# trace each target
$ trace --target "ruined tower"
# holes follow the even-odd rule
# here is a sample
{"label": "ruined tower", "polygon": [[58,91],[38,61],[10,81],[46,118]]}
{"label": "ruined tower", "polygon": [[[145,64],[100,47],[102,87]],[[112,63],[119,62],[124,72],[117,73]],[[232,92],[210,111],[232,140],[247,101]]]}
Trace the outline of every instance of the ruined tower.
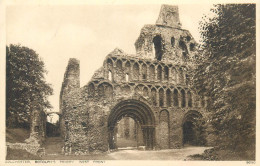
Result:
{"label": "ruined tower", "polygon": [[181,29],[181,25],[179,19],[178,7],[174,6],[162,5],[159,17],[155,25],[145,25],[142,29],[140,35],[135,44],[137,54],[139,57],[148,58],[152,60],[156,60],[161,61],[184,65],[194,54],[196,43],[191,35],[188,30]]}
{"label": "ruined tower", "polygon": [[186,142],[195,145],[200,145],[201,133],[195,127],[197,122],[205,117],[204,103],[191,86],[189,80],[192,67],[192,60],[196,53],[196,42],[188,31],[181,28],[177,6],[162,5],[158,20],[155,25],[146,25],[142,28],[139,36],[135,43],[136,55],[129,55],[120,49],[116,49],[107,55],[104,61],[103,66],[96,71],[87,85],[79,88],[79,75],[78,62],[75,60],[70,60],[66,72],[61,92],[62,131],[65,142],[64,148],[66,152],[77,154],[84,154],[96,151],[104,151],[117,148],[117,126],[119,121],[125,117],[132,118],[136,124],[137,132],[137,142],[140,137],[142,144],[147,149],[156,149],[181,148]]}

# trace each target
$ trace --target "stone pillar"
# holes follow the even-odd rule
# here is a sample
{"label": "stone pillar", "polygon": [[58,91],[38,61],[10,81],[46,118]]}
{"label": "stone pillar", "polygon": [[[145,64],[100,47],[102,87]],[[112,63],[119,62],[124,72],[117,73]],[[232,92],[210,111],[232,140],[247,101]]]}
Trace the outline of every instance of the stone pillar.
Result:
{"label": "stone pillar", "polygon": [[163,98],[164,96],[163,107],[165,107],[167,106],[167,99],[166,94],[167,90],[164,90],[164,94]]}
{"label": "stone pillar", "polygon": [[142,65],[138,63],[139,65],[139,74],[138,79],[139,81],[143,80],[142,77]]}
{"label": "stone pillar", "polygon": [[117,147],[116,146],[115,137],[116,139],[115,132],[116,134],[115,130],[116,130],[114,126],[112,126],[108,128],[108,132],[109,142],[108,142],[110,150],[111,149],[116,149]]}
{"label": "stone pillar", "polygon": [[158,81],[158,72],[157,71],[158,65],[154,65],[155,70],[154,81]]}
{"label": "stone pillar", "polygon": [[171,82],[172,82],[172,67],[167,66],[168,68],[168,79],[169,77],[168,81]]}
{"label": "stone pillar", "polygon": [[159,96],[159,92],[156,88],[156,106],[159,106],[160,104]]}
{"label": "stone pillar", "polygon": [[176,84],[179,84],[180,83],[180,79],[178,70],[176,69],[175,77],[176,79]]}
{"label": "stone pillar", "polygon": [[183,85],[187,85],[186,80],[186,73],[187,72],[183,71]]}
{"label": "stone pillar", "polygon": [[185,90],[185,107],[188,108],[189,107],[188,103],[189,105],[189,101],[188,92],[187,94]]}
{"label": "stone pillar", "polygon": [[204,104],[205,102],[204,107],[205,109],[208,105],[208,98],[206,96],[204,99]]}
{"label": "stone pillar", "polygon": [[162,66],[161,64],[162,70],[161,77],[163,83],[165,80],[165,66]]}
{"label": "stone pillar", "polygon": [[146,75],[147,73],[146,80],[150,82],[151,81],[150,76],[150,66],[147,62],[146,67],[147,65],[147,71]]}
{"label": "stone pillar", "polygon": [[174,100],[174,91],[175,90],[171,91],[171,107],[174,107],[174,103],[175,105]]}
{"label": "stone pillar", "polygon": [[129,76],[129,80],[132,81],[133,79],[133,64],[134,63],[130,62],[130,67]]}
{"label": "stone pillar", "polygon": [[182,106],[182,95],[178,90],[178,104],[181,109]]}

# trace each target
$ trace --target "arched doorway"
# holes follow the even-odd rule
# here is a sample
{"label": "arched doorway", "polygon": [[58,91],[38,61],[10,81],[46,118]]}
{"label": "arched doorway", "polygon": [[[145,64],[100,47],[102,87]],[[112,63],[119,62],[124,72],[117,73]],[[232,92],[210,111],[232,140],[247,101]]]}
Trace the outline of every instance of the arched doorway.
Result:
{"label": "arched doorway", "polygon": [[46,127],[46,136],[49,137],[59,137],[61,133],[60,132],[60,114],[57,112],[49,112],[48,114],[47,112]]}
{"label": "arched doorway", "polygon": [[192,111],[187,112],[184,117],[183,122],[182,128],[183,130],[183,145],[190,145],[194,146],[205,145],[204,128],[203,124],[204,124],[202,115],[197,111],[192,110]]}
{"label": "arched doorway", "polygon": [[153,149],[155,145],[155,120],[154,115],[150,107],[146,104],[138,100],[132,99],[128,100],[126,100],[119,103],[112,109],[110,114],[108,118],[108,131],[109,135],[108,136],[108,140],[109,148],[112,149],[117,149],[117,142],[116,138],[117,132],[116,127],[118,122],[124,117],[129,117],[133,119],[140,124],[143,137],[143,143],[146,149]]}
{"label": "arched doorway", "polygon": [[126,117],[128,116],[124,117],[118,122],[116,127],[115,127],[117,131],[116,145],[118,149],[135,149],[141,146],[144,146],[143,141],[143,137],[142,133],[141,126],[137,121],[130,117]]}

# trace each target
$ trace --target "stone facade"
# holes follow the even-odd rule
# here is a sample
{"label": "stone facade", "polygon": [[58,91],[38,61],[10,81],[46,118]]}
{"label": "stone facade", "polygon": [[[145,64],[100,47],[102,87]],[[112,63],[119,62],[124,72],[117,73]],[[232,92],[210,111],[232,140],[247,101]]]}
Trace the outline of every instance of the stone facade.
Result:
{"label": "stone facade", "polygon": [[197,121],[206,117],[205,105],[203,100],[190,85],[190,76],[193,65],[192,60],[196,54],[196,43],[194,39],[188,31],[181,28],[177,6],[162,5],[159,17],[155,25],[145,25],[142,29],[140,35],[135,43],[136,51],[136,55],[129,55],[120,49],[116,49],[107,55],[102,66],[94,74],[92,78],[87,85],[80,87],[80,76],[79,61],[75,59],[70,59],[65,73],[60,96],[60,118],[61,134],[65,141],[64,150],[72,154],[85,154],[93,152],[106,151],[116,148],[116,144],[117,124],[122,117],[130,117],[140,125],[143,143],[146,149],[156,149],[179,148],[183,147],[184,133],[184,123],[189,122],[193,124]]}

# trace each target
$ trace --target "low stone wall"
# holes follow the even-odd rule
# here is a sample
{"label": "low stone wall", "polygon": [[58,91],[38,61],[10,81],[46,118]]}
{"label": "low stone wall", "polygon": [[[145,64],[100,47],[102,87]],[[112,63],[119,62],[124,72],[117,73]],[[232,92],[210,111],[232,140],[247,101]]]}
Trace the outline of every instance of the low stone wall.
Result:
{"label": "low stone wall", "polygon": [[7,141],[6,146],[12,149],[21,149],[25,150],[30,153],[32,154],[41,156],[44,155],[45,151],[43,147],[42,149],[40,146],[40,144],[36,144],[20,143],[8,143]]}

